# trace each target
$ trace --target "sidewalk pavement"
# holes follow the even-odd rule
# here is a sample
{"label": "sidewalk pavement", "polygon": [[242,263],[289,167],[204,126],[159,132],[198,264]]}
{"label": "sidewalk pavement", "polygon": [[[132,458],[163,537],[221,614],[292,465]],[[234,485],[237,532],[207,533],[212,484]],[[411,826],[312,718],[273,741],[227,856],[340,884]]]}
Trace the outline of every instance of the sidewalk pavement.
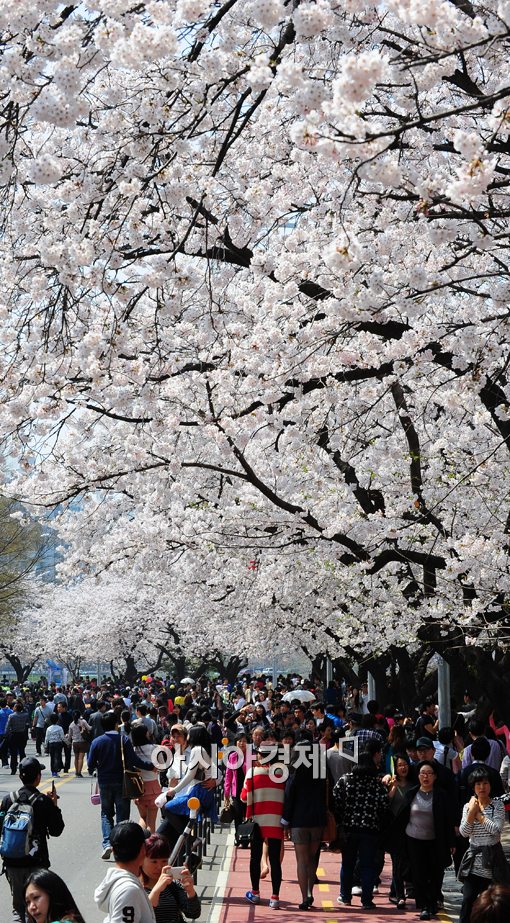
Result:
{"label": "sidewalk pavement", "polygon": [[[268,902],[271,895],[270,877],[260,882],[261,904],[253,905],[246,901],[245,894],[250,887],[249,868],[249,850],[235,848],[233,831],[226,832],[217,829],[213,837],[212,852],[205,865],[211,864],[210,872],[205,868],[199,872],[199,891],[202,884],[203,918],[210,923],[277,923],[279,914],[291,913],[292,923],[372,923],[415,923],[419,918],[414,906],[414,901],[409,901],[406,911],[399,911],[388,899],[391,877],[391,861],[387,854],[378,894],[374,894],[375,910],[369,911],[362,908],[360,897],[353,896],[351,908],[337,904],[341,856],[326,850],[322,852],[318,871],[319,884],[314,889],[314,905],[310,911],[301,911],[297,909],[301,896],[297,881],[294,851],[291,842],[286,842],[279,912],[268,908]],[[457,923],[461,902],[461,887],[452,868],[446,870],[443,889],[445,909],[436,916],[440,923]],[[502,840],[507,858],[510,862],[510,823],[505,823]]]}
{"label": "sidewalk pavement", "polygon": [[[298,905],[301,901],[301,894],[297,882],[295,857],[293,845],[286,841],[283,868],[283,881],[280,893],[280,911],[270,910],[267,904],[271,895],[270,878],[260,883],[261,903],[253,906],[245,900],[245,892],[250,888],[249,867],[249,851],[238,849],[234,852],[223,900],[223,906],[217,923],[276,923],[278,915],[290,912],[292,923],[347,923],[369,923],[401,923],[405,920],[418,920],[412,900],[407,911],[400,911],[388,900],[391,878],[391,862],[388,856],[384,867],[378,893],[374,894],[376,909],[370,911],[361,907],[361,897],[353,896],[351,906],[347,907],[337,904],[341,855],[326,850],[322,852],[317,876],[320,883],[314,888],[314,904],[310,911],[298,911]],[[439,916],[444,922],[450,919],[446,913]]]}

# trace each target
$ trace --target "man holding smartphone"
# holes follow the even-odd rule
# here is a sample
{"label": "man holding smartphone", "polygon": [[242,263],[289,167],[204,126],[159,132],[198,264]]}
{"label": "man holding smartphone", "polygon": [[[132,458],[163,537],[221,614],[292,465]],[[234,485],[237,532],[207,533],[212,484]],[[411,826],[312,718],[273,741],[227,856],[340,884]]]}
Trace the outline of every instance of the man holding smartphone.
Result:
{"label": "man holding smartphone", "polygon": [[[33,828],[30,836],[29,853],[21,858],[3,857],[6,875],[12,894],[13,913],[12,918],[13,923],[25,923],[26,919],[25,897],[24,893],[25,883],[32,871],[37,868],[49,868],[50,864],[47,841],[48,836],[60,836],[64,828],[64,821],[58,803],[58,796],[53,785],[51,793],[45,795],[37,790],[41,780],[41,773],[46,767],[36,759],[30,757],[22,760],[19,766],[19,775],[23,786],[15,794],[16,800],[22,804],[30,804],[33,812]],[[13,802],[10,794],[1,801],[0,812],[6,814]]]}

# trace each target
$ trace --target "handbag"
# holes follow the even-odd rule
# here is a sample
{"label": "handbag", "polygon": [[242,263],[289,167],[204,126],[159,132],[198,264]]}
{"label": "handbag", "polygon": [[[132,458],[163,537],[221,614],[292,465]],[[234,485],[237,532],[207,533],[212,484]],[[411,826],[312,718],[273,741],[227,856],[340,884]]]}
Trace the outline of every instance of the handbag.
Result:
{"label": "handbag", "polygon": [[232,803],[227,800],[221,810],[219,818],[221,824],[231,824],[234,819],[234,809]]}
{"label": "handbag", "polygon": [[144,783],[141,774],[138,770],[131,770],[126,768],[125,762],[123,741],[122,734],[120,734],[120,742],[123,771],[123,797],[130,800],[136,799],[140,797],[144,794]]}
{"label": "handbag", "polygon": [[95,788],[93,783],[91,783],[91,787],[90,800],[92,805],[99,805],[101,802],[98,783],[96,781]]}
{"label": "handbag", "polygon": [[326,811],[326,823],[323,829],[322,837],[323,841],[329,844],[337,840],[337,825],[335,817],[332,811],[328,808]]}
{"label": "handbag", "polygon": [[91,742],[92,738],[92,731],[86,728],[80,724],[81,725],[79,725],[82,738],[84,742],[89,743]]}
{"label": "handbag", "polygon": [[251,845],[254,837],[256,827],[258,827],[257,823],[253,821],[249,821],[239,825],[237,829],[237,838]]}

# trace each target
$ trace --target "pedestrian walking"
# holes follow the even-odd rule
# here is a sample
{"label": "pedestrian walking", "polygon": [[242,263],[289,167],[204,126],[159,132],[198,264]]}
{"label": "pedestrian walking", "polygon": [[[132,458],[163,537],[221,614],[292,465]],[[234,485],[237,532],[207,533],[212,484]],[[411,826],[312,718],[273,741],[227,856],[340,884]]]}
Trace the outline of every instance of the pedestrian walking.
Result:
{"label": "pedestrian walking", "polygon": [[35,738],[36,752],[39,757],[42,753],[42,748],[45,736],[46,729],[49,722],[49,718],[54,709],[49,705],[46,696],[40,695],[39,703],[34,712],[32,727],[35,729]]}
{"label": "pedestrian walking", "polygon": [[15,801],[10,794],[3,798],[0,809],[4,815],[2,842],[5,838],[5,830],[7,826],[7,813],[14,803],[30,806],[32,819],[31,830],[28,834],[27,851],[22,857],[13,858],[3,852],[3,861],[12,896],[12,923],[26,923],[25,885],[32,871],[37,868],[49,868],[50,864],[47,840],[49,836],[59,837],[64,829],[64,821],[58,803],[58,795],[54,790],[48,794],[37,792],[41,781],[41,773],[46,767],[36,759],[28,757],[22,760],[19,767],[19,774],[22,786],[15,794]]}
{"label": "pedestrian walking", "polygon": [[[106,712],[102,717],[103,734],[95,738],[92,742],[88,757],[88,772],[92,775],[96,770],[101,801],[102,852],[101,857],[106,860],[110,858],[111,852],[110,834],[116,822],[128,821],[130,812],[130,800],[123,795],[123,763],[121,749],[121,738],[117,726],[117,720],[114,712]],[[129,738],[123,737],[122,742],[125,764],[130,769],[135,768],[153,770],[153,763],[141,759],[135,754]]]}
{"label": "pedestrian walking", "polygon": [[[283,809],[285,782],[276,778],[268,761],[248,769],[240,799],[246,803],[246,820],[253,820],[255,824],[251,843],[250,870],[251,889],[246,892],[246,899],[253,904],[260,904],[260,893],[261,861],[263,853],[263,844],[267,844],[272,886],[272,894],[268,904],[271,909],[279,909],[279,894],[282,880],[281,855],[283,832],[281,821]],[[266,759],[275,761],[271,753],[272,748],[261,747],[259,753]]]}
{"label": "pedestrian walking", "polygon": [[53,778],[59,778],[60,771],[63,767],[62,753],[65,739],[63,728],[58,723],[58,716],[55,712],[50,715],[49,722],[45,735],[44,746],[45,753],[48,753],[50,757],[50,766]]}
{"label": "pedestrian walking", "polygon": [[436,782],[437,778],[435,761],[425,760],[418,765],[418,786],[413,787],[407,795],[407,823],[405,828],[416,906],[420,914],[420,920],[428,920],[437,913],[439,903],[442,899],[441,890],[444,870],[451,862],[451,856],[455,846],[455,837],[454,828],[451,824],[446,795]]}
{"label": "pedestrian walking", "polygon": [[14,711],[8,718],[6,726],[6,733],[10,754],[10,759],[11,775],[16,775],[18,764],[26,757],[26,748],[28,737],[29,716],[25,709],[23,702],[17,701],[14,707]]}
{"label": "pedestrian walking", "polygon": [[360,754],[358,763],[351,772],[339,779],[333,790],[335,813],[338,826],[343,830],[345,837],[345,845],[342,857],[339,903],[350,906],[352,901],[354,871],[358,858],[360,869],[362,906],[366,909],[374,909],[373,893],[376,877],[376,863],[378,846],[381,834],[387,826],[389,818],[389,801],[386,788],[378,777],[378,773],[382,758],[382,745],[376,740],[370,739],[366,742],[364,751]]}

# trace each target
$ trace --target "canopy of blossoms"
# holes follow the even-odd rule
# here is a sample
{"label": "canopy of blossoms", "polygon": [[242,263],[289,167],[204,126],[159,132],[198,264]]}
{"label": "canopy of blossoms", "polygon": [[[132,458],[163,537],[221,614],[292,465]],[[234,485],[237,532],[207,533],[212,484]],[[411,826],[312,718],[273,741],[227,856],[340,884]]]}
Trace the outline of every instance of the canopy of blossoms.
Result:
{"label": "canopy of blossoms", "polygon": [[317,629],[317,650],[349,639],[381,647],[419,637],[504,638],[510,585],[508,561],[510,397],[508,381],[510,120],[508,58],[510,2],[457,0],[225,0],[159,0],[135,5],[127,0],[90,0],[66,5],[49,0],[0,0],[2,209],[0,316],[1,431],[16,473],[8,489],[35,508],[59,506],[59,527],[67,546],[63,577],[109,571],[119,577],[157,572],[169,595],[200,592],[216,618],[225,591],[240,622],[261,612],[268,624],[301,636]]}

